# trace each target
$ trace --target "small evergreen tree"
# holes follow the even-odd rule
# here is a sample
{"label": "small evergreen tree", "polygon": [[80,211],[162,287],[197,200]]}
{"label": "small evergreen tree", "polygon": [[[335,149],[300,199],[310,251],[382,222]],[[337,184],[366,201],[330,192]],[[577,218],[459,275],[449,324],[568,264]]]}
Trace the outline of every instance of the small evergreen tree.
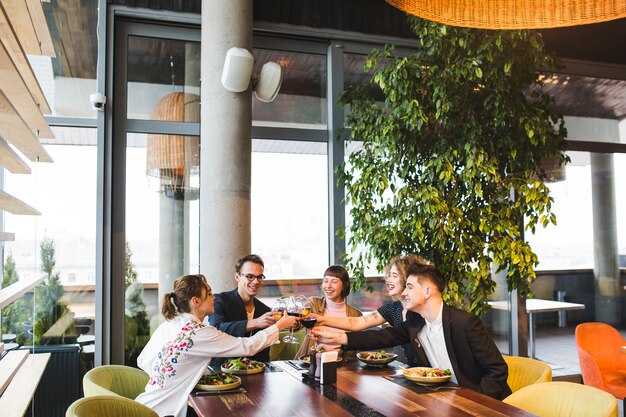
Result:
{"label": "small evergreen tree", "polygon": [[65,343],[65,335],[75,337],[75,331],[73,323],[60,337],[46,338],[42,338],[46,331],[63,316],[70,313],[69,307],[66,303],[61,301],[64,291],[63,287],[60,280],[60,274],[53,271],[56,263],[55,256],[55,243],[53,239],[44,236],[40,244],[40,251],[41,269],[47,276],[46,281],[38,285],[35,289],[34,305],[35,309],[35,321],[33,331],[35,344],[48,344]]}
{"label": "small evergreen tree", "polygon": [[[23,332],[23,328],[22,323],[28,320],[29,314],[28,304],[23,296],[2,309],[2,324],[1,328],[3,334],[10,333],[18,335]],[[16,265],[12,254],[9,254],[5,261],[3,275],[2,288],[5,288],[19,281],[19,276],[16,269]]]}
{"label": "small evergreen tree", "polygon": [[134,268],[132,261],[132,252],[128,242],[126,242],[125,249],[125,285],[126,289],[125,296],[125,364],[131,366],[136,366],[136,361],[137,357],[149,339],[150,332],[146,306],[143,297],[143,284],[136,279],[138,275]]}

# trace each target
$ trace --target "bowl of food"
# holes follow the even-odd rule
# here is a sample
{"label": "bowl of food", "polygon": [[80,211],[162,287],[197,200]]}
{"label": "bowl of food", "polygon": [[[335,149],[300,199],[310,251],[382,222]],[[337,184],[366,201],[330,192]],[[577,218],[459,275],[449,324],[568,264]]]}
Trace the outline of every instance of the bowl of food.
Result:
{"label": "bowl of food", "polygon": [[393,361],[397,358],[397,354],[388,353],[383,350],[379,351],[373,352],[358,352],[357,357],[360,361],[368,365],[386,365]]}
{"label": "bowl of food", "polygon": [[230,373],[220,372],[214,372],[216,373],[206,374],[202,376],[196,385],[196,388],[200,390],[214,391],[217,390],[226,390],[230,389],[235,388],[241,385],[241,379],[238,377]]}
{"label": "bowl of food", "polygon": [[427,385],[434,384],[439,384],[448,381],[452,376],[451,370],[447,369],[443,370],[438,368],[420,367],[414,367],[412,368],[408,368],[402,369],[405,378],[418,383]]}
{"label": "bowl of food", "polygon": [[257,361],[246,358],[235,358],[228,360],[221,365],[221,371],[230,373],[235,374],[254,374],[264,372],[265,368],[265,363]]}
{"label": "bowl of food", "polygon": [[[297,358],[301,361],[306,365],[310,365],[311,361],[311,356],[309,355],[304,355]],[[336,361],[338,363],[342,362],[343,359],[341,355],[338,355]]]}

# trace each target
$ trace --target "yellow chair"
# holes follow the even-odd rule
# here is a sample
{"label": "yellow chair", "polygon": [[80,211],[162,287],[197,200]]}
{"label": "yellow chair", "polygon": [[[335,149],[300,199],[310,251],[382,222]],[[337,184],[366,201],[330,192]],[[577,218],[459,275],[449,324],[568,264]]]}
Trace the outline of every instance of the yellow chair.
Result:
{"label": "yellow chair", "polygon": [[72,403],[65,413],[66,417],[154,417],[158,417],[157,413],[151,409],[135,401],[125,398],[117,396],[104,395],[102,396],[94,396],[81,398]]}
{"label": "yellow chair", "polygon": [[543,417],[618,417],[618,406],[616,398],[601,390],[589,386],[568,382],[545,382],[530,385],[520,389],[503,400],[506,403]]}
{"label": "yellow chair", "polygon": [[118,365],[104,365],[92,369],[86,373],[83,379],[83,389],[85,397],[106,395],[113,396],[119,396],[134,400],[138,395],[144,391],[149,378],[147,374],[141,370],[133,367]]}
{"label": "yellow chair", "polygon": [[550,366],[543,362],[530,358],[515,356],[504,356],[504,359],[508,366],[508,374],[507,383],[513,392],[515,392],[522,388],[533,384],[552,381],[552,371]]}

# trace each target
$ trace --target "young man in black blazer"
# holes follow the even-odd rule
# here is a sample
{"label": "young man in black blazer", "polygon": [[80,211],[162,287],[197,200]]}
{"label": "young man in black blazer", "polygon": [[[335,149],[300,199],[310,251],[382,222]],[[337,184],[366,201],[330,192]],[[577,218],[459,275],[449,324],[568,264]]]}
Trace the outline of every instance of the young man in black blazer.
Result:
{"label": "young man in black blazer", "polygon": [[498,399],[502,399],[512,393],[507,384],[508,368],[500,352],[478,317],[459,309],[447,305],[443,302],[442,293],[446,285],[446,280],[442,273],[434,266],[413,264],[407,270],[407,282],[403,295],[405,307],[408,311],[406,319],[402,324],[378,331],[361,331],[339,334],[327,332],[322,327],[312,330],[319,342],[338,343],[351,350],[376,349],[395,346],[411,342],[415,347],[421,366],[449,369],[453,372],[453,381],[464,387],[469,388]]}
{"label": "young man in black blazer", "polygon": [[[250,336],[260,330],[268,327],[275,323],[268,306],[256,298],[258,293],[262,286],[264,278],[264,261],[257,255],[250,254],[241,258],[236,262],[234,278],[237,283],[237,288],[233,290],[215,294],[214,313],[208,317],[211,325],[224,332],[237,337],[245,337]],[[269,347],[255,354],[252,359],[265,362],[269,360]],[[220,365],[226,358],[217,358],[212,361],[211,365]]]}

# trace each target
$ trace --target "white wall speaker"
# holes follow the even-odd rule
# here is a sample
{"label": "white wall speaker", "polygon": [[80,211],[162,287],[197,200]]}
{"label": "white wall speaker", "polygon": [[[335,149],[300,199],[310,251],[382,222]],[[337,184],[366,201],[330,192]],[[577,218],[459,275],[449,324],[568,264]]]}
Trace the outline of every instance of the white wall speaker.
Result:
{"label": "white wall speaker", "polygon": [[282,68],[278,63],[272,62],[267,62],[263,66],[254,90],[256,97],[260,100],[266,102],[270,102],[275,99],[281,86],[282,80]]}
{"label": "white wall speaker", "polygon": [[254,59],[252,54],[247,49],[243,48],[233,47],[228,50],[226,56],[221,81],[225,89],[232,92],[242,92],[248,89],[252,72]]}

